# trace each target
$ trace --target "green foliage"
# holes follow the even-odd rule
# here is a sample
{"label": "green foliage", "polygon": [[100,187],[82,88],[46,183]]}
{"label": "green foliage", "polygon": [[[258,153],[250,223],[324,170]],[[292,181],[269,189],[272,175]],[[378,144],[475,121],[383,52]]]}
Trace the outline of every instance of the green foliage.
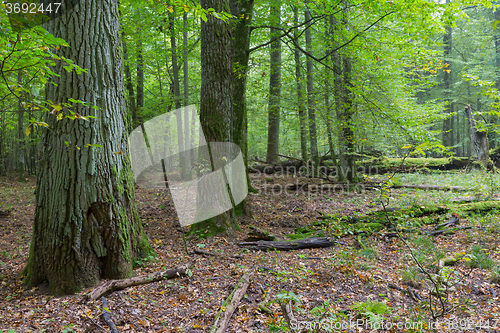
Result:
{"label": "green foliage", "polygon": [[488,252],[479,245],[474,245],[471,250],[471,253],[466,257],[470,260],[466,260],[467,265],[472,268],[488,269],[488,270],[493,268],[497,265],[494,260],[490,257]]}
{"label": "green foliage", "polygon": [[369,299],[365,302],[357,302],[350,306],[350,308],[357,312],[362,317],[368,319],[372,323],[377,323],[383,321],[383,315],[388,314],[392,311],[390,309],[385,302],[373,301]]}

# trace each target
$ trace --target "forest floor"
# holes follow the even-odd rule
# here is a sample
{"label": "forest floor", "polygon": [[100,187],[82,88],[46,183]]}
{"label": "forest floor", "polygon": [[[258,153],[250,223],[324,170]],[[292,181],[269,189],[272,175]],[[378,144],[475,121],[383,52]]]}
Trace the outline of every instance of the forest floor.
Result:
{"label": "forest floor", "polygon": [[[260,176],[251,180],[260,193],[247,195],[254,218],[239,219],[240,229],[233,239],[221,238],[183,240],[184,230],[179,227],[173,204],[166,190],[136,189],[136,197],[139,211],[147,234],[158,255],[155,259],[138,263],[135,276],[182,266],[189,266],[192,276],[151,283],[114,292],[106,296],[111,317],[120,332],[208,332],[224,300],[230,295],[241,276],[249,269],[255,270],[248,289],[231,319],[227,332],[250,332],[289,331],[280,303],[291,303],[291,329],[297,332],[428,332],[430,322],[437,327],[436,332],[500,332],[499,240],[500,228],[500,212],[494,211],[459,216],[461,226],[472,227],[446,235],[404,234],[405,238],[390,237],[386,230],[360,230],[347,226],[344,230],[339,227],[342,217],[358,217],[364,213],[381,209],[381,200],[393,207],[416,207],[430,204],[447,205],[464,196],[477,200],[479,194],[496,191],[496,180],[490,181],[488,189],[477,188],[478,180],[467,180],[476,187],[469,192],[461,193],[412,189],[391,189],[381,197],[381,191],[368,190],[358,193],[346,190],[333,193],[290,192],[274,193],[269,186],[319,181],[303,178]],[[0,332],[110,332],[102,316],[102,301],[83,301],[82,295],[50,296],[46,285],[31,289],[23,285],[21,273],[27,262],[34,210],[34,180],[21,184],[10,178],[0,178],[0,210],[12,209],[8,216],[0,216]],[[322,231],[328,236],[336,235],[341,243],[328,248],[287,251],[255,251],[237,246],[247,236],[249,224],[270,232],[283,239],[300,227],[308,228],[312,223],[326,220]],[[468,175],[402,175],[399,181],[405,183],[465,185]],[[439,259],[461,254],[455,265],[440,267]],[[426,217],[442,222],[454,216],[443,214]],[[196,248],[221,255],[205,256],[192,253]],[[258,309],[261,304],[266,305],[268,313]],[[420,224],[420,228],[429,228],[428,224]],[[420,268],[413,258],[419,259]]]}

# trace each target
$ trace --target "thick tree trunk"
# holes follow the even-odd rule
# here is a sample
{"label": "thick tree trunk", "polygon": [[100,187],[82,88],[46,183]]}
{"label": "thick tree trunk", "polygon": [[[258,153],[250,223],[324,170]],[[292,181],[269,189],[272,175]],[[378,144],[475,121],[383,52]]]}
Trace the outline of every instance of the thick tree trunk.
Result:
{"label": "thick tree trunk", "polygon": [[[298,114],[300,125],[300,134],[301,152],[301,156],[304,161],[308,161],[307,140],[307,116],[304,97],[302,84],[303,80],[301,68],[302,64],[300,58],[300,50],[295,46],[294,51],[295,66],[296,82],[296,89],[298,110]],[[294,5],[294,25],[298,27],[299,22],[298,13],[298,8]],[[296,30],[294,30],[294,38],[299,45],[298,34]]]}
{"label": "thick tree trunk", "polygon": [[[233,68],[233,111],[232,142],[239,146],[242,152],[245,168],[247,171],[247,183],[250,191],[255,191],[251,185],[248,175],[247,118],[246,90],[247,82],[247,76],[249,57],[250,38],[251,32],[250,26],[252,21],[253,14],[254,0],[230,0],[231,14],[235,16],[237,21],[233,25],[233,29],[232,33],[233,39],[233,61],[235,68]],[[236,214],[251,215],[245,200],[236,206]]]}
{"label": "thick tree trunk", "polygon": [[[207,142],[231,142],[230,131],[233,112],[233,88],[232,79],[233,71],[231,25],[209,14],[207,21],[201,23],[201,89],[200,120]],[[192,225],[191,232],[202,236],[210,236],[223,233],[231,235],[238,227],[234,219],[233,209],[215,217]],[[201,5],[203,9],[213,8],[217,12],[229,12],[229,5],[227,0],[202,0]],[[198,188],[199,196],[214,196],[213,191],[207,182]],[[223,202],[224,198],[213,197],[214,202]],[[214,164],[212,160],[212,170],[214,170]],[[205,209],[198,206],[198,210]]]}
{"label": "thick tree trunk", "polygon": [[[57,294],[77,292],[98,282],[100,278],[122,278],[131,276],[134,259],[154,253],[145,236],[135,205],[134,184],[128,150],[123,91],[122,63],[119,51],[119,24],[116,0],[98,0],[91,2],[80,0],[73,10],[47,24],[47,30],[57,37],[65,39],[70,47],[53,50],[90,72],[81,74],[69,73],[58,62],[53,71],[61,76],[51,78],[58,85],[46,84],[46,98],[56,103],[64,103],[73,98],[98,106],[98,110],[80,105],[74,107],[73,111],[82,116],[96,116],[88,121],[68,118],[57,121],[55,115],[47,114],[50,130],[45,131],[36,191],[36,206],[29,260],[25,271],[27,284],[34,286],[48,280],[52,292]],[[87,144],[98,144],[103,147],[86,147]],[[74,13],[88,13],[88,15],[78,15]]]}
{"label": "thick tree trunk", "polygon": [[465,108],[465,112],[469,123],[470,143],[472,157],[478,161],[486,167],[489,159],[489,149],[488,145],[487,132],[483,130],[478,129],[472,113],[472,109],[470,105]]}
{"label": "thick tree trunk", "polygon": [[[443,55],[444,59],[443,64],[443,87],[445,99],[448,104],[446,113],[447,111],[449,117],[443,121],[443,145],[448,147],[454,145],[453,126],[453,118],[451,115],[453,111],[453,107],[451,95],[452,85],[451,60],[450,60],[452,48],[452,30],[451,26],[446,26],[446,32],[443,38],[444,50]],[[446,3],[450,3],[450,0],[447,0]]]}
{"label": "thick tree trunk", "polygon": [[[307,92],[308,108],[309,126],[310,144],[311,156],[311,160],[313,164],[313,168],[319,168],[320,163],[317,142],[316,117],[315,100],[314,93],[314,75],[313,60],[309,57],[307,57],[306,64],[306,69],[307,73],[306,77],[307,83]],[[306,37],[306,50],[309,54],[313,53],[311,32],[311,28],[307,28],[305,33]],[[306,8],[305,13],[305,21],[309,21],[312,19],[310,10]]]}
{"label": "thick tree trunk", "polygon": [[274,163],[278,162],[279,144],[280,112],[281,88],[281,41],[278,37],[281,31],[274,27],[279,27],[281,15],[281,1],[270,2],[271,10],[271,17],[270,19],[272,28],[270,28],[270,37],[272,41],[270,49],[270,70],[269,97],[268,120],[268,133],[267,154],[266,161],[269,163]]}

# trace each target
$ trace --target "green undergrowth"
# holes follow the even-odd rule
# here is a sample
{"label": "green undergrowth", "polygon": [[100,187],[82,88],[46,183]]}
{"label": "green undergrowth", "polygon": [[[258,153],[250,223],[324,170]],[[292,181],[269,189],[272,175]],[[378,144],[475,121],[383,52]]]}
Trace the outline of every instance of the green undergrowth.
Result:
{"label": "green undergrowth", "polygon": [[385,210],[380,210],[357,216],[343,216],[334,214],[326,216],[322,220],[314,222],[307,226],[295,229],[293,234],[287,235],[291,239],[302,239],[308,237],[322,237],[326,236],[335,237],[362,234],[368,235],[396,227],[397,229],[411,232],[428,225],[434,225],[446,222],[450,219],[451,214],[458,216],[462,218],[467,218],[476,214],[484,214],[489,212],[493,213],[500,209],[500,201],[485,201],[481,202],[474,202],[461,204],[437,205],[428,204],[419,206],[415,205],[403,208],[389,208]]}

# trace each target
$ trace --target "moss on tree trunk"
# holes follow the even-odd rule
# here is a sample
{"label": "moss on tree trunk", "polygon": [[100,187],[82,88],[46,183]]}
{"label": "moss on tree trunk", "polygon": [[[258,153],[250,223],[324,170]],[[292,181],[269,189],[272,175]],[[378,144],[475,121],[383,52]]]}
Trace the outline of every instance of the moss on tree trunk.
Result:
{"label": "moss on tree trunk", "polygon": [[[51,78],[57,85],[47,84],[45,97],[57,104],[67,102],[71,98],[99,106],[98,110],[81,105],[73,107],[72,111],[83,116],[95,116],[88,121],[64,118],[58,121],[53,113],[46,116],[50,129],[43,133],[43,146],[37,182],[35,215],[29,261],[24,271],[26,275],[25,282],[33,286],[48,280],[52,294],[75,293],[98,282],[102,278],[123,278],[131,276],[134,259],[154,253],[146,238],[135,206],[134,185],[128,154],[127,134],[119,46],[119,29],[116,0],[100,0],[91,3],[81,0],[74,10],[80,12],[89,12],[89,16],[75,15],[71,11],[56,20],[50,21],[46,28],[56,36],[64,39],[71,45],[57,51],[59,55],[71,59],[78,65],[89,70],[85,74],[68,73],[59,62],[53,69],[59,76]],[[86,144],[98,144],[103,147],[87,147]]]}

